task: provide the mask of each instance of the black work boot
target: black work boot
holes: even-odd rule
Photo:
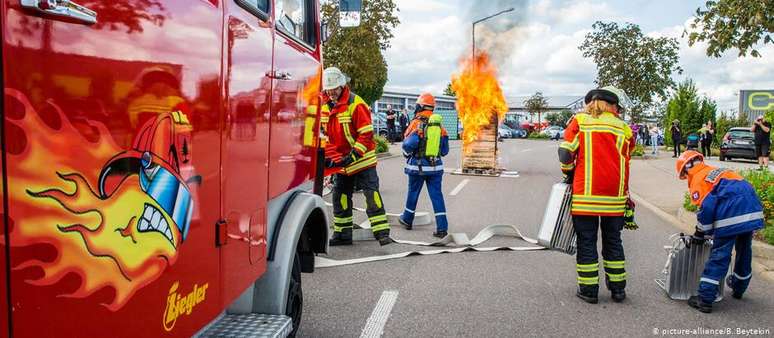
[[[712,303],[706,303],[697,296],[691,296],[688,301],[688,303],[691,307],[695,308],[704,313],[711,313],[712,311]]]
[[[611,290],[611,297],[614,302],[618,302],[619,303],[624,301],[626,297],[626,294],[624,289],[613,289],[615,290]]]
[[[351,245],[353,244],[352,237],[352,228],[346,228],[339,232],[334,232],[333,237],[329,241],[329,246],[340,246]]]
[[[741,299],[743,295],[742,293],[738,293],[738,292],[734,290],[733,285],[733,275],[729,275],[726,279],[726,285],[727,285],[729,289],[733,290],[732,297],[736,299]]]
[[[413,225],[406,222],[400,217],[399,218],[399,223],[407,230],[411,230],[413,229]]]
[[[445,238],[448,234],[448,232],[446,231],[437,231],[433,233],[433,236],[439,238]]]
[[[383,246],[391,244],[396,242],[389,236],[389,230],[381,230],[374,233],[374,237],[378,240],[380,246]]]
[[[578,297],[584,301],[591,304],[597,304],[598,302],[598,294],[597,290],[594,290],[594,288],[585,286],[579,286],[576,295]]]

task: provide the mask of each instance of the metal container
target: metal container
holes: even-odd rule
[[[705,263],[709,258],[712,246],[712,240],[707,240],[700,244],[691,242],[691,237],[683,234],[676,234],[670,237],[671,245],[663,247],[667,250],[668,254],[666,263],[662,273],[664,275],[662,279],[656,279],[656,283],[664,290],[671,299],[680,300],[686,300],[693,296],[698,295],[698,287]],[[716,302],[721,300],[725,286],[724,279],[719,286]]]
[[[558,183],[553,185],[538,235],[538,243],[546,248],[563,252],[573,256],[576,251],[576,235],[572,223],[571,211],[572,189],[571,185],[563,183]]]

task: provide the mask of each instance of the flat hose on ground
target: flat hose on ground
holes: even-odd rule
[[[443,249],[413,251],[409,251],[393,254],[374,256],[343,260],[336,260],[317,256],[315,259],[315,267],[324,268],[388,260],[420,255],[432,255],[446,253],[457,253],[471,251],[481,252],[502,251],[531,251],[544,250],[547,248],[540,246],[504,247],[476,247],[495,236],[505,236],[518,238],[533,244],[538,244],[537,240],[524,236],[518,228],[512,225],[490,225],[480,231],[471,239],[464,233],[450,233],[445,237],[435,242],[425,242],[394,239],[397,243],[402,244],[429,247],[447,247]]]

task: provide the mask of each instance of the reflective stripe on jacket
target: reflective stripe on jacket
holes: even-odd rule
[[[702,198],[697,216],[699,229],[708,234],[712,234],[716,237],[727,237],[762,229],[764,225],[763,207],[752,186],[736,174],[737,178],[719,177],[721,173],[730,171],[708,167],[710,170],[704,171],[696,175],[691,181],[691,192],[698,188],[693,185],[699,184],[698,179],[704,182],[712,184],[711,190]]]
[[[631,153],[635,145],[631,129],[617,116],[611,113],[603,113],[597,118],[585,113],[579,113],[572,119],[565,132],[565,140],[560,146],[560,152],[568,152],[572,154],[574,159],[573,163],[562,164],[561,169],[566,173],[574,171],[572,205],[572,215],[609,216],[623,216],[628,194],[629,164]]]
[[[345,175],[352,175],[371,167],[375,167],[377,163],[375,148],[375,143],[373,139],[373,129],[370,110],[364,100],[350,91],[349,88],[344,88],[339,101],[334,104],[330,103],[323,110],[321,123],[328,138],[325,148],[325,156],[335,162],[339,162],[344,156],[348,156],[353,149],[361,157],[356,161],[342,169],[341,173]]]

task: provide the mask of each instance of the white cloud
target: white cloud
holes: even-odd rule
[[[507,96],[528,95],[540,90],[547,95],[581,95],[594,85],[596,67],[590,59],[583,58],[578,48],[594,22],[598,20],[623,22],[630,21],[648,25],[653,30],[645,33],[652,37],[666,36],[677,38],[680,43],[680,64],[685,72],[681,75],[674,74],[675,80],[693,79],[701,93],[717,101],[720,109],[736,109],[739,89],[774,88],[774,57],[774,46],[769,45],[758,49],[765,57],[737,57],[735,50],[728,51],[720,58],[710,58],[705,55],[706,45],[701,42],[690,48],[682,34],[692,14],[689,10],[680,20],[662,18],[657,10],[647,15],[636,11],[643,4],[614,5],[605,1],[535,0],[527,8],[526,22],[519,29],[513,54],[499,69],[500,80]],[[455,2],[400,0],[402,23],[395,32],[393,46],[386,54],[390,73],[388,88],[409,91],[431,90],[439,94],[457,69],[460,57],[470,55],[470,33],[469,22],[460,11],[461,6]],[[652,7],[659,4],[647,4]]]

